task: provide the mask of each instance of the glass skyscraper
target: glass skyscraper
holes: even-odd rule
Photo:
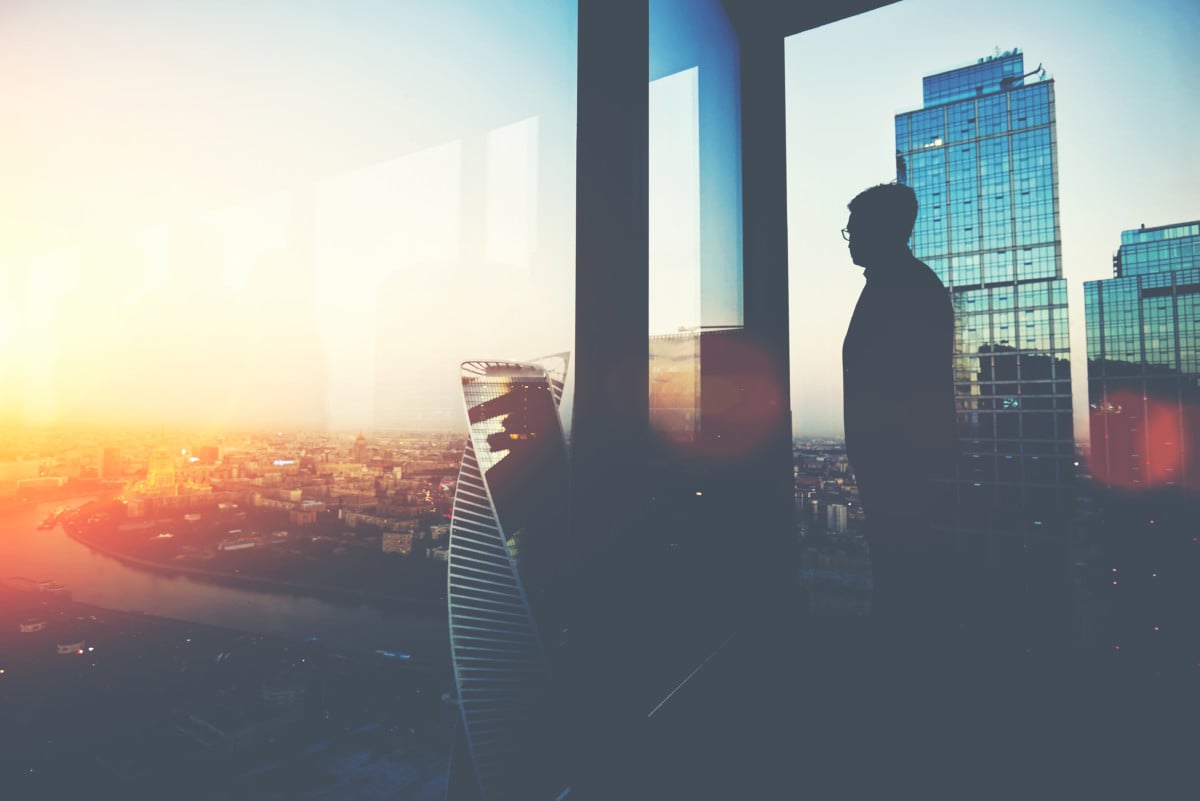
[[[557,798],[566,787],[560,693],[556,692],[555,657],[563,628],[562,557],[567,521],[567,458],[558,410],[566,369],[565,354],[531,363],[474,361],[462,364],[462,386],[470,431],[454,499],[448,566],[448,604],[451,648],[461,716],[452,757],[448,798],[490,801]]]
[[[1200,489],[1200,380],[1200,221],[1123,231],[1114,264],[1114,278],[1084,283],[1093,474],[1108,486],[1132,490],[1163,487]]]
[[[895,116],[897,180],[914,188],[920,207],[911,243],[913,252],[937,273],[952,295],[956,330],[953,362],[959,432],[963,451],[956,479],[959,508],[981,522],[1042,524],[1067,512],[1073,480],[1074,438],[1070,376],[1066,283],[1063,278],[1058,202],[1054,83],[1040,67],[1026,73],[1021,51],[1013,50],[923,79],[924,107]]]

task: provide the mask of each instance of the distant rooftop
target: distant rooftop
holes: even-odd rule
[[[923,98],[925,108],[945,103],[997,92],[1023,85],[1024,71],[1023,53],[1018,47],[980,58],[976,62],[923,77]]]
[[[1200,221],[1192,221],[1190,222],[1176,223],[1152,227],[1142,226],[1136,229],[1124,230],[1121,235],[1121,246],[1193,236],[1200,236]]]
[[[954,73],[979,67],[990,63],[1016,59],[1023,67],[1023,53],[1019,47],[1004,51],[997,51],[995,54],[981,57],[972,62],[944,70],[925,77],[926,80],[943,76],[947,76]]]

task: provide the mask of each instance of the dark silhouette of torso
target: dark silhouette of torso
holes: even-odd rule
[[[866,283],[859,298],[843,344],[844,418],[847,448],[868,517],[926,518],[946,485],[938,479],[951,479],[958,448],[955,421],[952,363],[953,341],[953,310],[945,287],[928,266],[908,253],[889,262],[866,269]]]

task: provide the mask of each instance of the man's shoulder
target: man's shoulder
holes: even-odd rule
[[[894,264],[886,271],[880,271],[885,283],[893,290],[927,293],[939,293],[948,297],[948,291],[936,273],[926,263],[915,257],[911,256],[899,262]]]
[[[923,261],[913,255],[912,260],[912,265],[914,270],[919,277],[922,283],[930,286],[934,286],[944,292],[946,288],[936,272]]]
[[[922,298],[935,305],[950,305],[950,296],[949,291],[937,274],[924,262],[914,257],[912,267],[913,277],[911,281],[911,288],[920,293]]]

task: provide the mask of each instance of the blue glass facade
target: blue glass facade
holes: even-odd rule
[[[1196,453],[1200,439],[1200,220],[1186,223],[1124,231],[1114,263],[1114,278],[1084,283],[1093,472],[1108,486],[1138,490],[1158,486],[1200,489],[1200,461]]]
[[[950,290],[955,311],[956,337],[954,363],[959,431],[963,449],[957,480],[960,505],[995,522],[1006,515],[1031,522],[1042,521],[1067,511],[1073,480],[1074,431],[1072,417],[1066,284],[1062,278],[1053,80],[1028,80],[1021,52],[1011,51],[972,65],[923,78],[925,107],[895,117],[898,180],[914,188],[920,208],[911,243],[914,254],[930,266]]]
[[[981,58],[973,65],[923,77],[923,103],[926,108],[937,105],[997,91],[1020,78],[1023,70],[1023,55],[1014,50],[995,57]]]

